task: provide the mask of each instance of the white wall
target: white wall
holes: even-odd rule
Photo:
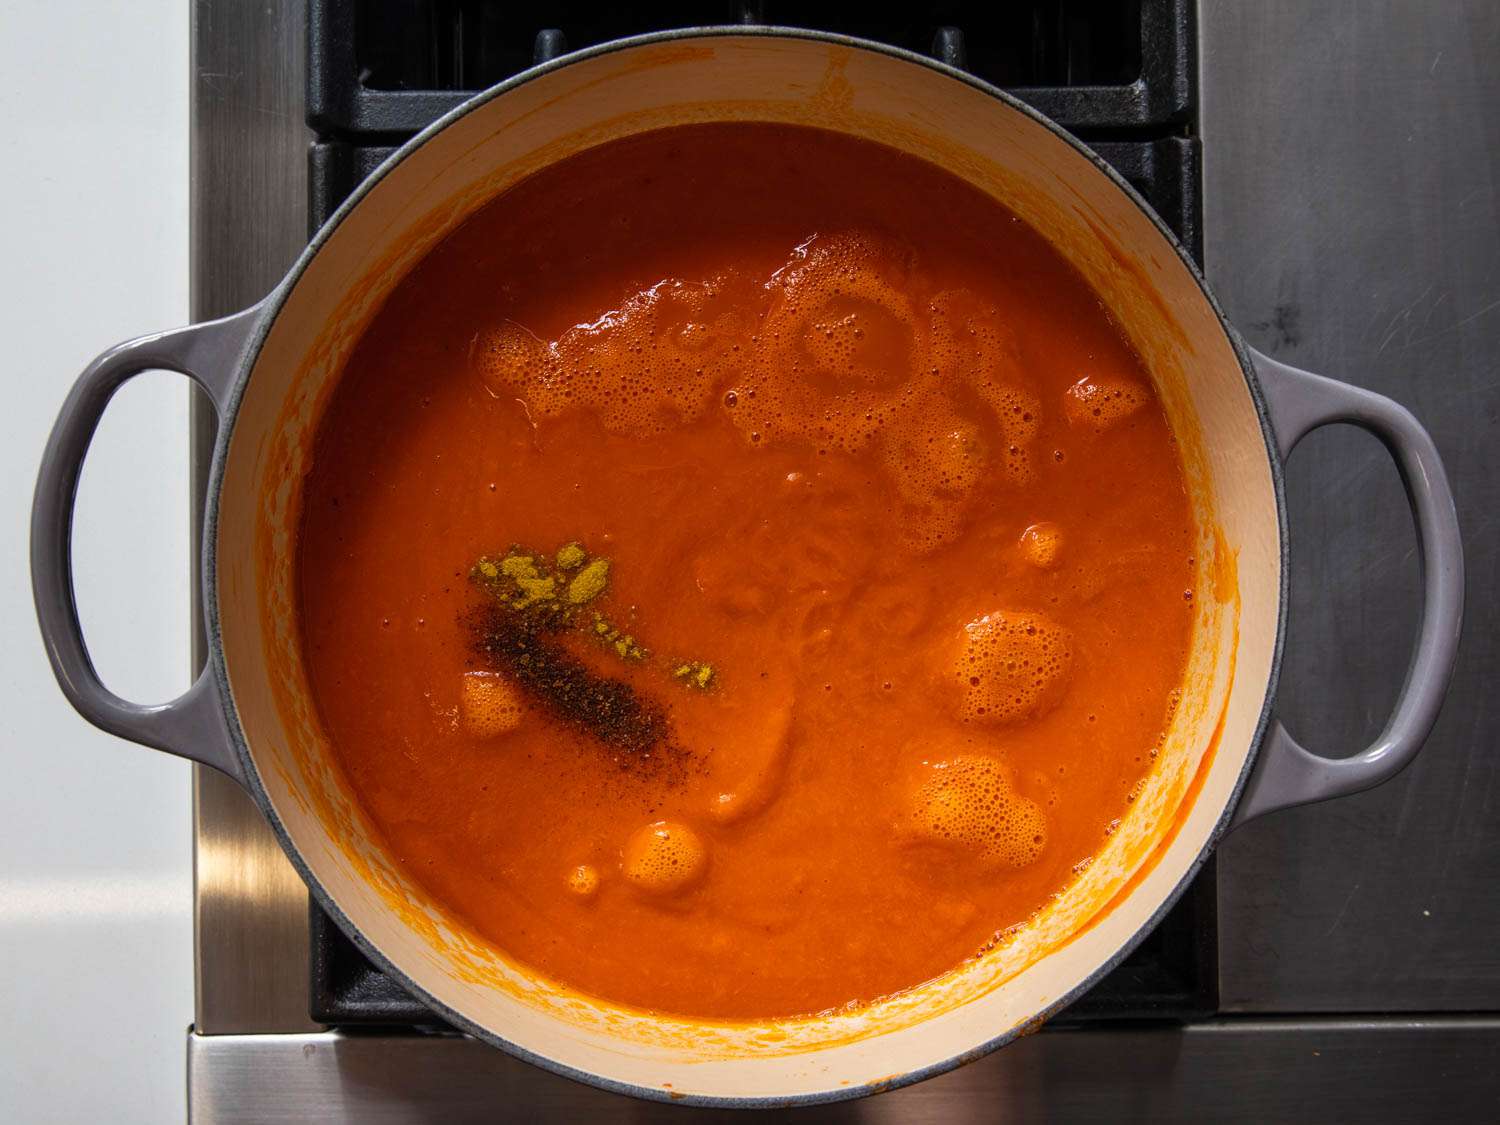
[[[0,419],[0,1118],[8,1122],[171,1122],[185,1119],[185,1031],[192,1018],[190,774],[185,763],[119,741],[84,724],[63,701],[46,664],[31,607],[27,554],[29,508],[37,461],[53,416],[72,380],[93,354],[119,339],[185,322],[187,309],[187,195],[189,20],[187,0],[71,4],[45,0],[0,0]],[[105,419],[84,476],[75,539],[78,594],[95,659],[111,688],[140,701],[165,700],[185,686],[189,676],[187,398],[180,377],[154,372],[125,387]]]

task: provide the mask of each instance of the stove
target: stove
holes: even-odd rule
[[[311,233],[397,145],[480,89],[571,50],[640,32],[709,23],[774,24],[827,29],[924,52],[1003,87],[1071,130],[1135,186],[1200,262],[1214,237],[1205,220],[1205,162],[1214,160],[1212,70],[1198,68],[1210,48],[1232,49],[1247,15],[1199,14],[1194,0],[1022,0],[1004,5],[955,2],[910,9],[818,3],[644,3],[613,11],[542,2],[510,6],[471,0],[304,0],[275,0],[253,9],[216,0],[195,5],[194,314],[202,318],[239,308],[271,287]],[[456,1034],[363,956],[308,898],[246,797],[211,770],[196,775],[198,1005],[189,1047],[190,1107],[195,1119],[421,1120],[621,1113],[650,1117],[665,1111],[576,1086]],[[1259,1007],[1253,941],[1268,929],[1242,931],[1244,892],[1219,882],[1227,864],[1211,859],[1175,907],[1131,956],[1038,1035],[951,1075],[876,1099],[812,1112],[834,1117],[973,1113],[1031,1105],[1087,1107],[1100,1082],[1124,1099],[1098,1107],[1215,1105],[1245,1086],[1238,1069],[1329,1054],[1322,1079],[1352,1107],[1391,1108],[1360,1075],[1374,1053],[1402,1052],[1398,1072],[1410,1082],[1485,1059],[1500,1063],[1500,1026],[1488,1016],[1369,1016],[1379,1005]],[[1286,307],[1240,326],[1286,343],[1301,322]],[[1223,109],[1227,146],[1252,135],[1244,107]],[[212,419],[205,406],[195,413],[199,468],[211,447]],[[1227,868],[1243,872],[1277,886],[1259,851]],[[1273,1118],[1277,1097],[1314,1097],[1316,1088],[1292,1085],[1255,1104]],[[1482,1011],[1500,1010],[1500,971],[1485,976]],[[1226,960],[1252,968],[1225,983]],[[1308,1010],[1343,1012],[1342,1018],[1306,1018]],[[1292,818],[1339,814],[1329,807]]]

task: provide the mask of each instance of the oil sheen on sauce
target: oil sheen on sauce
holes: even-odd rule
[[[1190,641],[1193,523],[1176,446],[1147,376],[1090,289],[1033,231],[998,204],[936,168],[872,144],[787,126],[684,126],[604,146],[543,171],[480,210],[403,280],[356,347],[320,430],[306,487],[298,557],[304,650],[321,719],[352,789],[403,870],[479,936],[564,987],[635,1007],[706,1018],[747,1019],[820,1012],[893,994],[950,971],[1043,906],[1100,846],[1149,767],[1172,708]],[[586,557],[606,581],[537,633],[521,627],[543,604],[499,609],[475,563],[524,556],[494,582],[548,581],[556,602]],[[618,699],[651,718],[628,741],[601,724]],[[571,679],[609,689],[583,718],[567,710]]]

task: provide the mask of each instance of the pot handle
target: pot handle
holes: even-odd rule
[[[222,422],[241,352],[259,316],[259,306],[230,317],[131,340],[100,354],[79,377],[62,406],[44,451],[33,501],[30,550],[33,594],[44,643],[58,684],[73,707],[92,724],[112,734],[219,769],[243,784],[244,779],[228,733],[219,687],[212,666],[206,666],[189,689],[170,703],[143,706],[120,698],[101,683],[86,647],[76,607],[71,562],[71,541],[75,500],[83,461],[107,404],[126,381],[146,370],[163,369],[185,374],[208,394]]]
[[[1362,791],[1390,779],[1412,760],[1433,727],[1452,675],[1459,641],[1464,598],[1463,551],[1454,500],[1439,454],[1429,434],[1406,408],[1379,394],[1285,365],[1252,349],[1251,353],[1283,460],[1306,434],[1329,423],[1345,422],[1360,426],[1379,438],[1396,462],[1416,524],[1424,595],[1422,620],[1413,657],[1389,721],[1372,746],[1349,758],[1330,759],[1304,749],[1275,717],[1231,823],[1232,829],[1268,812]]]

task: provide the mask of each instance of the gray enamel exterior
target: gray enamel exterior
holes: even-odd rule
[[[31,521],[33,584],[40,624],[58,682],[82,717],[114,734],[218,768],[245,786],[318,902],[371,960],[456,1027],[546,1069],[604,1089],[653,1100],[721,1107],[770,1108],[841,1101],[877,1092],[869,1086],[794,1097],[684,1098],[659,1089],[622,1084],[542,1058],[447,1007],[421,989],[353,925],[312,875],[268,800],[233,707],[224,660],[217,597],[217,524],[225,458],[242,396],[257,355],[285,299],[333,231],[389,171],[441,130],[504,93],[562,66],[633,46],[688,38],[750,35],[812,40],[879,53],[928,68],[987,93],[1072,145],[1146,214],[1192,274],[1235,350],[1261,423],[1276,496],[1282,549],[1276,641],[1260,719],[1239,780],[1202,852],[1149,920],[1090,977],[1037,1015],[1035,1023],[1005,1033],[941,1064],[893,1077],[879,1089],[895,1089],[950,1070],[1005,1045],[1060,1011],[1119,964],[1175,903],[1224,834],[1253,816],[1366,788],[1397,772],[1416,751],[1433,721],[1451,672],[1461,610],[1462,562],[1451,495],[1431,440],[1403,407],[1367,391],[1339,401],[1342,413],[1299,404],[1299,386],[1355,389],[1254,356],[1231,327],[1187,251],[1132,187],[1062,129],[1006,93],[944,63],[882,44],[802,29],[733,26],[686,29],[620,40],[546,62],[467,101],[403,145],[353,193],[321,229],[277,288],[259,304],[235,316],[128,342],[106,352],[82,375],[61,412],[44,454]],[[1428,596],[1427,621],[1437,632],[1435,647],[1421,646],[1384,742],[1396,740],[1365,773],[1319,774],[1297,756],[1334,765],[1299,748],[1270,716],[1285,635],[1287,591],[1283,455],[1309,429],[1338,419],[1369,426],[1394,449],[1420,524],[1433,529]],[[213,399],[220,421],[207,490],[201,575],[209,649],[209,663],[188,693],[165,705],[147,708],[121,700],[100,684],[87,655],[73,602],[69,548],[73,500],[81,465],[99,418],[115,390],[137,372],[154,368],[179,371],[194,379]],[[1245,793],[1265,794],[1242,815],[1236,812]],[[1263,376],[1280,388],[1273,401],[1261,384]],[[1412,478],[1426,483],[1412,493]]]
[[[221,320],[137,338],[104,352],[81,374],[61,408],[43,454],[34,497],[30,541],[33,594],[45,647],[56,678],[70,704],[86,719],[106,732],[222,770],[243,784],[245,780],[227,728],[227,709],[219,680],[206,667],[187,691],[166,704],[143,705],[124,700],[104,687],[87,652],[76,607],[71,566],[71,544],[74,504],[83,462],[102,415],[119,387],[142,371],[161,369],[185,374],[207,393],[223,419],[228,397],[251,363],[247,341],[261,320],[258,306]]]
[[[1260,746],[1258,766],[1237,803],[1231,829],[1271,811],[1364,791],[1389,779],[1411,762],[1435,724],[1454,671],[1461,631],[1464,595],[1463,548],[1453,496],[1441,459],[1429,434],[1404,406],[1373,392],[1289,366],[1255,351],[1250,352],[1262,386],[1283,461],[1306,435],[1325,425],[1347,422],[1368,430],[1384,444],[1396,462],[1416,523],[1424,589],[1422,622],[1409,670],[1387,725],[1371,746],[1348,758],[1327,758],[1304,749],[1277,718]]]

